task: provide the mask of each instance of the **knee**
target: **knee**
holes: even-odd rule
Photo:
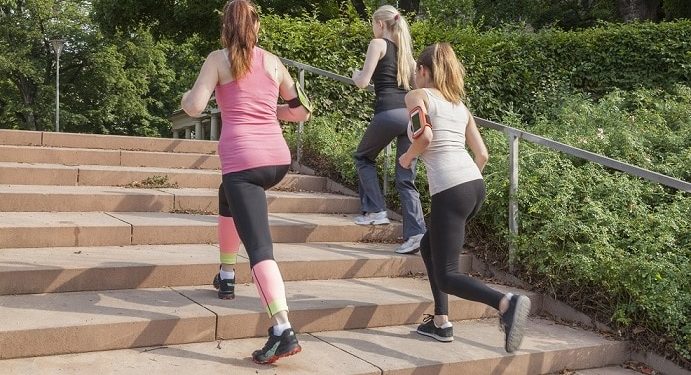
[[[272,246],[263,246],[256,248],[250,249],[246,249],[250,263],[250,267],[254,267],[255,265],[260,263],[266,260],[275,260],[273,256],[273,251]]]
[[[225,191],[223,187],[223,183],[219,188],[218,194],[219,210],[219,215],[226,217],[232,217],[231,210],[230,212],[230,207],[226,198]]]
[[[448,273],[438,273],[435,279],[438,289],[445,293],[450,294],[451,291],[452,279]]]
[[[397,178],[395,181],[395,188],[400,192],[413,192],[417,194],[417,190],[414,184],[411,180],[407,179]]]
[[[355,162],[357,168],[360,168],[374,165],[376,163],[375,162],[365,155],[358,154],[354,154],[353,158]]]

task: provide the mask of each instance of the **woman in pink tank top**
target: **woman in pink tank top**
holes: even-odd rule
[[[290,153],[279,124],[279,120],[297,122],[309,119],[309,111],[300,104],[295,85],[286,68],[277,57],[258,47],[259,17],[253,4],[246,0],[234,0],[225,4],[221,39],[224,49],[209,54],[192,89],[183,95],[182,107],[188,115],[195,117],[201,115],[214,91],[221,114],[223,124],[218,149],[223,174],[219,194],[219,210],[218,229],[221,267],[213,282],[220,299],[233,299],[235,294],[235,265],[240,243],[244,245],[250,261],[251,273],[263,306],[275,324],[269,329],[269,339],[264,347],[251,353],[256,363],[272,363],[280,358],[298,353],[301,348],[289,321],[284,282],[273,254],[265,190],[277,184],[287,173],[291,160]],[[290,104],[277,105],[279,96]]]

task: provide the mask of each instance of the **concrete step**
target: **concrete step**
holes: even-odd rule
[[[146,212],[75,213],[71,212],[0,212],[0,248],[60,247],[69,246],[114,246],[160,244],[182,244],[217,243],[217,216]],[[271,213],[269,217],[273,241],[286,243],[323,242],[393,242],[400,236],[402,227],[397,221],[388,225],[370,226],[361,226],[353,223],[354,215],[337,215],[290,213]]]
[[[107,135],[65,133],[7,130],[0,130],[0,145],[37,146],[72,148],[149,151],[158,152],[183,153],[216,154],[218,141],[211,141],[142,137]]]
[[[7,162],[36,163],[52,163],[66,165],[94,165],[117,166],[148,167],[175,168],[202,169],[218,170],[220,166],[218,155],[183,153],[113,150],[86,149],[80,148],[67,148],[32,146],[18,146],[0,145],[0,161]]]
[[[212,170],[184,169],[141,167],[111,166],[86,165],[74,166],[66,166],[58,164],[36,164],[9,162],[0,162],[0,184],[15,185],[48,185],[77,186],[127,186],[135,182],[141,182],[154,177],[167,178],[168,185],[180,188],[218,188],[221,182],[221,172]],[[288,174],[275,188],[275,190],[304,191],[326,191],[327,180],[323,177],[295,174]]]
[[[8,296],[0,297],[0,359],[126,348],[265,336],[270,320],[260,305],[254,285],[240,284],[236,287],[236,298],[230,301],[218,299],[212,287],[184,287]],[[364,279],[296,281],[286,283],[286,292],[291,310],[290,315],[291,322],[298,332],[311,332],[365,328],[415,323],[420,321],[423,313],[431,312],[432,304],[428,281],[418,278],[370,278]],[[450,319],[461,320],[496,316],[496,311],[478,303],[449,297]],[[529,294],[534,301],[534,312],[542,305],[539,296]],[[503,291],[508,290],[500,286],[494,286]]]
[[[382,374],[502,374],[507,375],[544,374],[621,363],[629,356],[626,342],[610,341],[594,333],[555,324],[548,320],[531,318],[521,350],[511,354],[504,353],[502,346],[503,335],[498,331],[495,319],[454,322],[455,342],[440,343],[414,333],[416,325],[405,325],[348,331],[336,331],[298,334],[303,351],[297,355],[282,359],[273,366],[253,364],[249,353],[264,346],[265,338],[256,338],[74,354],[0,361],[0,366],[9,374],[106,374],[235,374],[239,375],[276,374],[296,375],[309,374],[377,375]],[[605,372],[601,374],[625,374],[620,372]]]
[[[638,375],[642,373],[629,369],[619,366],[609,366],[605,367],[586,369],[580,369],[568,374],[577,375]]]
[[[38,185],[0,185],[0,212],[48,212],[52,211],[75,212],[105,211],[120,212],[168,212],[177,211],[218,213],[218,189],[169,188],[155,189],[146,189],[102,186],[60,186]],[[299,192],[267,191],[267,201],[270,212],[323,213],[359,213],[359,198],[335,194],[308,192]]]
[[[25,249],[0,249],[0,295],[145,288],[159,288],[169,286],[196,286],[209,284],[218,271],[219,251],[217,246],[196,244],[192,245],[136,245],[130,246],[45,248]],[[280,266],[284,280],[288,281],[407,276],[425,272],[424,264],[418,255],[398,255],[394,251],[397,244],[351,243],[308,243],[304,244],[274,244],[274,255]],[[238,283],[252,282],[249,273],[249,262],[243,248],[241,250],[236,268],[236,279]],[[462,272],[469,272],[473,261],[469,255],[461,255]]]

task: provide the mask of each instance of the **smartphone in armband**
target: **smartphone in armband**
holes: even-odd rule
[[[295,87],[297,94],[298,94],[296,98],[286,101],[290,108],[294,108],[302,106],[309,112],[313,112],[313,108],[312,104],[304,90],[301,85],[297,82],[295,82]]]
[[[417,138],[423,134],[425,127],[432,127],[429,120],[429,116],[425,114],[422,108],[419,106],[413,109],[410,113],[410,124],[412,136],[413,138]]]

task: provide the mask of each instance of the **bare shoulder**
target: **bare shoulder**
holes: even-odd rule
[[[417,106],[424,106],[425,109],[429,108],[428,97],[426,91],[423,89],[415,89],[408,92],[405,97],[405,103],[408,108],[413,108]]]
[[[426,99],[427,95],[424,89],[413,89],[406,94],[406,101],[411,100],[422,100]]]
[[[385,51],[387,47],[386,41],[384,39],[380,38],[375,38],[371,40],[369,44],[369,48],[372,48],[377,50],[378,51]]]

